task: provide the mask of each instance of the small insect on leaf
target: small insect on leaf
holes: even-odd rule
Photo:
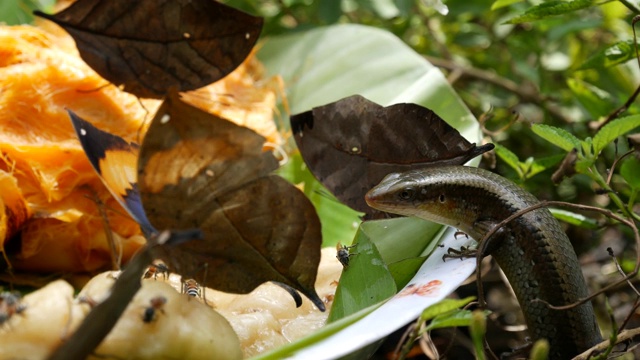
[[[163,98],[171,89],[186,91],[197,89],[223,78],[241,64],[251,51],[260,34],[264,20],[247,14],[213,0],[177,0],[173,1],[159,0],[79,0],[61,12],[51,15],[35,10],[34,14],[52,21],[64,28],[74,39],[83,60],[105,79],[116,85],[124,85],[124,90],[140,97]]]
[[[157,319],[157,312],[165,313],[163,308],[167,301],[166,297],[162,296],[158,296],[150,299],[150,305],[145,308],[142,318],[144,323],[149,323]]]
[[[493,144],[478,146],[469,142],[431,110],[415,104],[399,104],[383,107],[358,95],[354,95],[291,117],[291,127],[298,147],[305,162],[315,177],[341,201],[353,209],[365,213],[367,218],[381,218],[391,216],[368,206],[364,199],[365,193],[379,183],[387,174],[432,166],[459,165],[493,148]]]
[[[354,244],[350,246],[342,245],[339,241],[336,246],[336,248],[337,252],[336,257],[340,262],[343,266],[346,269],[349,265],[350,257],[353,255],[357,255],[357,253],[350,253],[350,249],[356,246],[358,244]]]

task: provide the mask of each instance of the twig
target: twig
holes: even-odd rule
[[[590,358],[591,354],[596,352],[600,352],[606,350],[610,345],[610,340],[606,340],[602,342],[587,350],[573,358],[573,360],[586,360]],[[631,329],[625,330],[619,333],[617,337],[616,344],[619,344],[623,342],[629,341],[636,337],[640,335],[640,328]]]
[[[633,150],[630,150],[626,153],[615,159],[611,167],[608,171],[608,175],[605,183],[609,185],[613,175],[615,169],[618,163],[623,159],[629,155],[633,154],[635,150],[631,149]]]
[[[515,94],[521,101],[535,104],[546,110],[553,116],[567,123],[571,122],[560,110],[555,104],[549,103],[549,99],[538,92],[515,82],[509,79],[500,76],[492,72],[472,67],[459,65],[451,61],[435,57],[425,56],[425,58],[435,66],[458,72],[461,77],[468,77],[478,79],[502,88]]]
[[[612,248],[608,246],[607,250],[618,271],[622,276],[626,275],[623,270],[616,258]],[[638,297],[640,297],[640,293],[630,280],[627,281],[627,282],[629,286]]]

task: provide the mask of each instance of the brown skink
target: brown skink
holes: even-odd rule
[[[584,351],[601,341],[601,336],[596,320],[592,304],[588,302],[569,310],[560,311],[551,309],[542,302],[532,301],[537,298],[556,306],[571,304],[588,296],[588,289],[575,252],[569,240],[558,222],[546,208],[541,208],[526,213],[508,223],[490,238],[485,255],[491,254],[504,272],[512,286],[524,314],[530,334],[534,340],[545,338],[550,342],[550,359],[568,359]],[[366,194],[366,201],[371,207],[387,212],[417,217],[457,228],[478,241],[497,224],[518,211],[539,203],[535,197],[507,179],[486,170],[462,166],[446,166],[411,171],[389,175]]]

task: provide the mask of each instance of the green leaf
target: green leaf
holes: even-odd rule
[[[497,156],[501,159],[508,165],[515,170],[520,178],[522,179],[524,174],[522,170],[521,163],[517,155],[505,147],[499,144],[494,144],[495,146],[494,150]]]
[[[554,155],[552,156],[539,159],[529,158],[524,162],[521,162],[515,154],[505,147],[495,143],[495,151],[499,158],[501,159],[516,171],[521,180],[525,180],[531,177],[554,166],[564,158],[563,154]]]
[[[578,100],[594,119],[607,115],[614,106],[613,100],[610,94],[607,92],[581,80],[573,78],[566,81],[568,85]]]
[[[57,0],[4,0],[0,2],[0,22],[3,22],[8,25],[28,24],[33,22],[34,18],[31,12],[36,9],[42,10],[49,13],[56,1]]]
[[[583,70],[596,68],[601,69],[608,68],[628,61],[636,57],[635,46],[633,40],[626,40],[617,42],[610,46],[600,50],[585,61],[577,70]]]
[[[636,190],[640,189],[640,161],[635,157],[630,157],[625,160],[621,166],[620,171],[621,176],[622,176],[631,188]]]
[[[536,341],[533,345],[530,355],[529,359],[534,360],[541,360],[548,359],[549,349],[549,344],[548,340],[543,338]]]
[[[471,322],[469,326],[469,330],[471,335],[473,345],[476,359],[479,360],[485,360],[485,356],[484,341],[486,334],[487,313],[480,310],[474,310],[471,315]]]
[[[515,3],[521,2],[524,0],[497,0],[492,4],[491,9],[492,11],[511,5]]]
[[[592,158],[594,154],[594,151],[593,140],[591,137],[587,137],[581,142],[582,150],[582,154],[583,154],[585,158]]]
[[[377,0],[375,1],[361,1],[364,3],[369,5],[378,16],[384,19],[390,19],[395,17],[400,14],[400,10],[393,0]]]
[[[361,228],[374,242],[386,264],[390,264],[407,259],[427,255],[436,247],[441,233],[444,229],[444,226],[416,218],[408,217],[397,218],[373,221],[368,221],[362,224]]]
[[[597,155],[611,142],[618,137],[623,135],[637,127],[640,126],[640,115],[634,115],[614,120],[602,127],[593,138],[593,144],[595,155]]]
[[[536,159],[531,163],[531,165],[526,174],[526,178],[530,178],[537,174],[546,170],[554,167],[559,163],[560,163],[565,156],[565,154],[557,154],[559,155],[554,155],[547,157]]]
[[[417,271],[428,257],[424,256],[420,257],[411,258],[399,261],[388,265],[389,270],[395,281],[397,288],[400,289],[407,285],[411,280],[414,276]]]
[[[561,209],[549,208],[550,211],[557,219],[572,225],[579,226],[588,229],[595,230],[600,228],[597,221],[584,215]]]
[[[443,328],[453,327],[470,326],[472,319],[472,310],[456,310],[448,313],[440,315],[434,318],[425,328],[426,332],[434,329]]]
[[[572,1],[547,1],[526,10],[523,14],[512,19],[506,22],[506,24],[517,24],[539,20],[554,16],[565,14],[593,6],[594,2],[593,0],[576,0]]]
[[[438,316],[460,308],[465,306],[475,300],[475,296],[471,296],[461,299],[445,299],[439,302],[424,309],[420,317],[420,321],[427,321],[432,319]]]
[[[397,292],[395,281],[381,257],[376,247],[370,240],[369,236],[360,228],[353,242],[356,246],[351,249],[350,265],[343,271],[334,299],[330,314],[327,321],[332,322],[350,315],[389,298]]]
[[[580,156],[576,162],[575,167],[576,172],[580,174],[588,174],[590,171],[591,165],[592,167],[595,162],[596,158],[592,156],[591,157],[585,158],[580,158]]]
[[[562,160],[565,156],[565,154],[556,154],[558,155],[554,155],[537,159],[535,162],[537,165],[545,170],[551,168],[552,168],[560,162],[562,161]]]
[[[572,151],[574,148],[581,149],[581,141],[573,135],[566,130],[548,125],[542,124],[533,124],[532,127],[532,131],[539,136],[557,146],[568,152]]]

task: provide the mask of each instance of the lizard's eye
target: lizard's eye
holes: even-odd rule
[[[408,187],[403,189],[398,193],[399,198],[402,200],[407,201],[412,200],[415,196],[415,189],[412,187]]]

